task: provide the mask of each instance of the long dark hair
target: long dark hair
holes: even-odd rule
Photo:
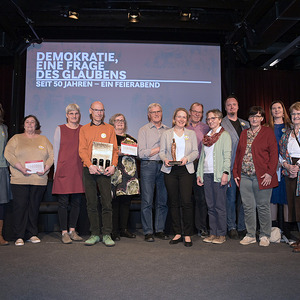
[[[274,129],[274,119],[272,115],[272,106],[277,103],[278,103],[282,106],[283,110],[283,120],[286,129],[291,127],[291,121],[288,115],[285,107],[282,101],[280,100],[275,100],[270,104],[269,111],[269,117],[268,126],[273,129]]]

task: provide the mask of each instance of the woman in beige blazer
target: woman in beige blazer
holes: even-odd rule
[[[176,244],[184,241],[184,245],[191,248],[192,244],[191,236],[193,233],[193,204],[191,199],[194,174],[195,171],[193,162],[198,156],[198,148],[196,135],[194,131],[185,128],[188,124],[188,111],[182,107],[175,110],[173,117],[172,128],[164,132],[161,137],[160,146],[160,157],[163,162],[163,165],[161,171],[165,173],[164,177],[169,199],[169,207],[171,215],[173,229],[175,236],[170,242],[170,244]],[[176,165],[173,164],[173,160],[177,161]],[[181,223],[183,224],[183,228],[181,228]]]

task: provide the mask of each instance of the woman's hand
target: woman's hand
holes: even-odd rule
[[[49,166],[45,165],[44,168],[44,172],[38,172],[36,173],[40,176],[42,176],[51,168]]]
[[[184,164],[185,166],[188,160],[186,157],[184,157],[180,160],[181,162],[182,167]]]
[[[240,178],[239,177],[235,177],[237,178],[234,178],[235,184],[236,182],[237,187],[239,187]]]
[[[226,186],[224,185],[228,184],[228,174],[223,173],[222,177],[221,178],[221,186]]]
[[[289,177],[292,178],[296,178],[298,174],[299,168],[299,166],[295,165],[288,164],[286,161],[283,166],[289,173],[290,174]]]
[[[295,165],[287,165],[289,166],[288,170],[290,174],[291,179],[292,178],[296,178],[298,174],[299,168],[299,166]]]
[[[260,177],[263,178],[262,185],[262,186],[266,186],[270,185],[272,178],[272,176],[266,173]]]
[[[15,168],[19,170],[24,176],[28,176],[32,174],[27,172],[32,170],[26,168],[21,165],[21,163],[16,163],[15,166]]]
[[[199,186],[203,186],[204,185],[202,180],[200,176],[198,177],[197,178],[197,183]]]

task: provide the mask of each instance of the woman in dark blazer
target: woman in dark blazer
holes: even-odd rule
[[[192,190],[194,174],[195,171],[193,162],[198,156],[198,151],[197,140],[195,132],[185,128],[188,124],[188,111],[182,107],[175,110],[173,117],[172,128],[164,132],[162,135],[160,143],[160,157],[163,162],[163,165],[161,171],[164,172],[165,183],[169,198],[169,205],[171,216],[173,230],[175,234],[174,238],[170,242],[170,244],[176,244],[183,241],[182,233],[184,236],[184,245],[188,247],[192,246],[191,236],[193,233],[193,215]],[[172,165],[172,161],[178,161],[178,165]],[[181,206],[182,208],[182,216],[181,218],[180,211]],[[181,227],[181,221],[183,224],[183,231]]]

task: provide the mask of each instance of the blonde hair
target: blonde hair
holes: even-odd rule
[[[172,120],[172,127],[176,126],[175,125],[175,118],[178,112],[181,111],[185,112],[187,117],[187,118],[185,126],[185,128],[188,124],[189,120],[189,116],[188,111],[184,108],[177,108],[174,112]]]

